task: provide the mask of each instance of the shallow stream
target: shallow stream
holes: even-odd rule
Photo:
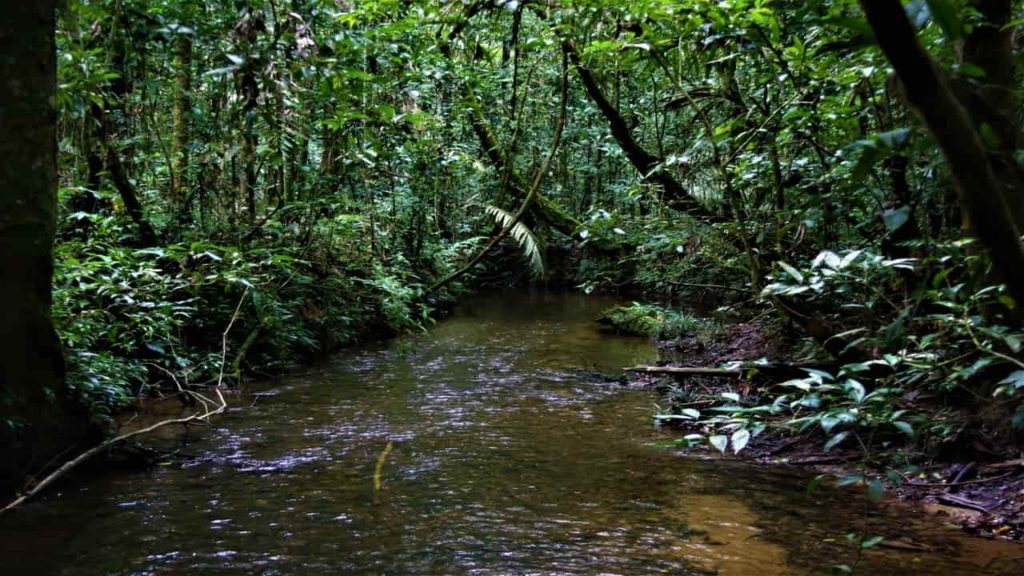
[[[916,575],[1024,575],[1024,546],[971,538],[900,505],[867,506],[856,491],[821,489],[808,496],[805,471],[766,468],[740,463],[695,460],[653,445],[672,436],[650,425],[655,397],[651,391],[625,387],[595,374],[654,359],[656,353],[647,341],[601,335],[593,321],[612,301],[603,298],[539,293],[491,296],[469,302],[430,332],[347,352],[296,375],[250,387],[210,429],[182,449],[195,457],[144,472],[111,474],[74,486],[0,520],[0,573],[4,575],[319,575],[352,574],[581,575],[646,574],[762,576],[828,574],[834,564],[854,562],[856,550],[842,535],[853,530],[882,535],[899,548],[881,547],[867,551],[857,573]]]

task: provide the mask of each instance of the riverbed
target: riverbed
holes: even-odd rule
[[[857,573],[942,576],[1024,574],[1024,547],[1010,543],[972,538],[900,504],[868,504],[856,490],[821,488],[808,495],[806,472],[734,462],[695,460],[657,445],[674,436],[652,425],[656,396],[649,390],[628,387],[601,375],[658,357],[650,341],[601,334],[593,320],[614,301],[605,297],[543,293],[516,293],[474,298],[429,332],[343,352],[324,363],[274,381],[251,384],[231,399],[232,409],[180,448],[189,458],[169,460],[149,471],[112,473],[70,485],[0,520],[0,575],[30,575],[313,574],[620,575],[648,574],[761,576],[828,574],[836,564],[857,562],[857,546],[843,537],[850,532],[884,536],[892,544],[864,552]]]

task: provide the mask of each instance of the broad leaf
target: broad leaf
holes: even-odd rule
[[[733,432],[731,439],[734,452],[738,454],[742,449],[746,447],[750,439],[750,432],[746,429],[741,429]]]
[[[709,443],[722,453],[726,451],[728,445],[729,437],[722,435],[714,435],[708,438]]]

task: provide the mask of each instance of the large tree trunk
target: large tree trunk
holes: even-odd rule
[[[0,298],[5,304],[4,320],[0,324],[0,441],[5,455],[0,464],[0,488],[9,488],[29,469],[40,466],[58,451],[65,431],[82,422],[66,410],[68,404],[61,347],[50,316],[57,187],[55,0],[39,0],[32,2],[7,2],[0,14],[0,117],[0,252]]]
[[[1007,285],[1011,294],[1018,303],[1024,303],[1024,247],[1004,194],[1016,188],[1001,183],[978,129],[920,42],[899,0],[859,0],[880,46],[903,85],[908,100],[919,113],[945,156],[955,181],[959,201],[968,217],[972,231],[988,249],[997,272]]]

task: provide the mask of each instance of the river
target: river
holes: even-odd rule
[[[627,387],[597,375],[657,357],[649,341],[601,335],[593,321],[612,299],[540,292],[474,298],[429,332],[344,352],[324,363],[278,380],[250,385],[231,399],[233,407],[182,449],[192,457],[143,472],[111,473],[71,485],[0,520],[0,575],[333,575],[337,574],[576,575],[650,574],[752,576],[829,574],[834,564],[854,562],[856,549],[843,535],[854,530],[881,535],[912,550],[877,547],[866,552],[857,573],[944,576],[1024,574],[1024,549],[1015,544],[971,538],[899,504],[867,505],[856,490],[821,489],[808,496],[806,471],[688,458],[656,444],[673,436],[652,426],[654,392]]]

